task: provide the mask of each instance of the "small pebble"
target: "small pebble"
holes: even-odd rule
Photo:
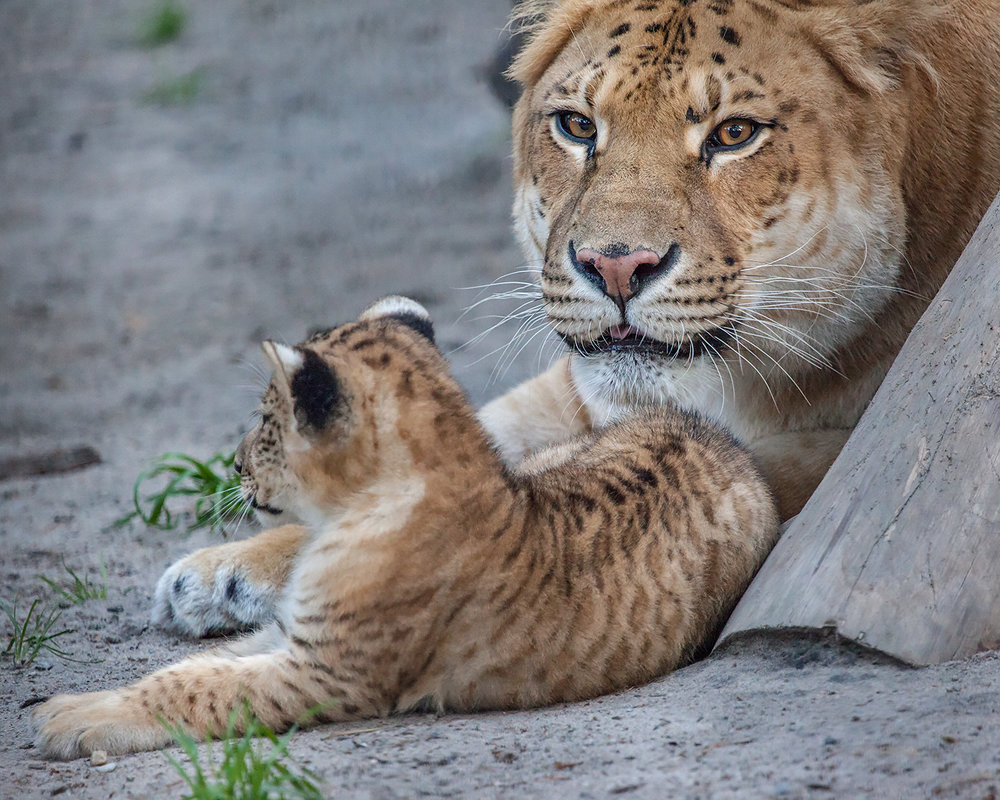
[[[109,772],[115,769],[118,763],[115,762],[111,762],[95,767],[95,771],[104,772]]]
[[[104,750],[97,749],[92,752],[90,759],[91,766],[102,766],[108,764],[108,753]]]

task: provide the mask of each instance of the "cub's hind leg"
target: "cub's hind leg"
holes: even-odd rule
[[[298,525],[286,525],[262,533],[249,539],[200,549],[177,561],[164,572],[156,586],[152,616],[154,622],[195,636],[199,636],[260,627],[274,619],[276,606],[294,563],[307,537],[307,529]]]
[[[124,689],[76,695],[59,695],[40,705],[34,713],[38,731],[36,743],[47,758],[70,759],[88,755],[99,749],[116,755],[170,745],[173,738],[164,723],[172,728],[179,727],[197,738],[223,736],[235,711],[235,733],[242,733],[246,722],[241,713],[245,703],[251,714],[277,733],[297,723],[301,725],[381,715],[390,710],[386,703],[361,686],[356,675],[353,682],[341,677],[335,665],[320,664],[297,656],[286,648],[257,654],[234,656],[220,652],[197,656],[161,670]]]

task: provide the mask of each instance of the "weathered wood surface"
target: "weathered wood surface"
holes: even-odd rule
[[[793,521],[738,606],[720,637],[720,643],[737,632],[767,628],[836,628],[839,634],[889,653],[912,664],[938,663],[1000,646],[1000,196],[993,203],[949,278],[914,330],[848,443],[802,512]]]

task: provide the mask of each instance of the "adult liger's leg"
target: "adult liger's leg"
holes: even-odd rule
[[[543,373],[523,383],[481,408],[477,416],[508,466],[514,466],[526,456],[546,446],[562,442],[590,429],[591,420],[572,382],[568,358],[563,358]]]
[[[299,525],[286,525],[262,533],[249,539],[200,549],[177,561],[166,570],[157,583],[152,616],[153,622],[197,636],[221,633],[258,627],[274,619],[275,609],[296,558],[307,537],[308,529]]]
[[[784,521],[799,513],[832,464],[849,437],[852,429],[825,429],[813,431],[804,431],[776,434],[751,442],[749,446],[775,496],[781,520]]]

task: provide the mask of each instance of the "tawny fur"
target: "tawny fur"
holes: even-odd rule
[[[711,345],[698,357],[671,360],[628,353],[579,354],[484,408],[481,415],[512,464],[539,441],[562,437],[668,399],[721,421],[755,451],[778,497],[783,518],[798,512],[844,443],[915,322],[943,281],[1000,186],[1000,159],[991,145],[1000,135],[1000,1],[870,0],[700,0],[696,1],[530,0],[519,6],[534,33],[511,71],[525,88],[514,114],[515,222],[531,264],[539,265],[544,309],[557,332],[577,348],[601,341],[611,326],[629,323],[646,339],[683,346],[706,334]],[[569,246],[680,251],[670,271],[645,286],[622,310],[571,265]],[[705,159],[701,147],[716,125],[738,117],[765,123],[760,135],[745,146]],[[555,115],[564,110],[585,114],[597,127],[594,152],[558,132]],[[539,408],[534,398],[561,397],[570,411],[554,426],[551,407]],[[571,412],[582,403],[588,415]]]
[[[914,324],[948,273],[1000,184],[1000,1],[804,0],[649,0],[525,0],[518,6],[535,33],[513,70],[525,89],[514,116],[516,225],[530,263],[542,273],[538,313],[576,344],[600,338],[622,318],[620,308],[566,265],[567,242],[657,249],[678,243],[682,258],[627,305],[626,318],[649,339],[678,343],[719,325],[735,325],[735,338],[695,359],[667,360],[630,355],[590,357],[575,354],[481,409],[479,416],[509,466],[538,449],[659,402],[670,400],[722,422],[752,449],[776,494],[783,519],[798,512],[840,450]],[[256,625],[292,567],[294,547],[281,550],[276,581],[254,579],[265,546],[216,560],[210,548],[178,561],[164,590],[183,577],[177,591],[157,591],[157,618],[198,636],[218,627],[220,618]],[[763,117],[770,126],[764,139],[705,166],[697,151],[708,130],[728,115]],[[550,113],[563,108],[590,113],[600,139],[592,159],[553,130]],[[247,579],[235,604],[226,598],[225,587],[234,574]]]
[[[384,715],[426,705],[453,710],[520,708],[590,697],[649,680],[688,661],[710,642],[777,537],[777,516],[769,490],[748,455],[722,430],[670,409],[648,412],[537,456],[518,473],[506,469],[432,341],[412,327],[414,303],[400,319],[395,301],[353,323],[315,337],[296,350],[267,345],[277,369],[262,403],[262,422],[243,442],[237,456],[247,500],[277,512],[288,509],[310,523],[275,623],[234,647],[191,658],[117,691],[53,698],[37,709],[39,747],[49,756],[68,759],[100,749],[121,753],[161,746],[171,741],[162,721],[199,735],[224,733],[230,716],[246,702],[254,714],[277,731],[302,723]]]

